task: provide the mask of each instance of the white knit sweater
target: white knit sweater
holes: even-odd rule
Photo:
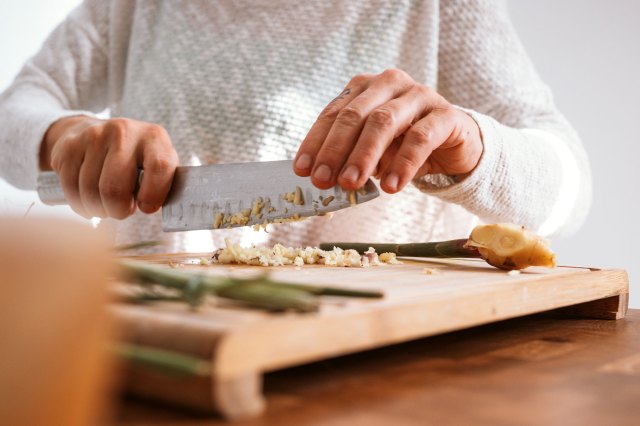
[[[270,235],[242,229],[171,234],[172,250],[208,250],[221,245],[224,236],[240,242],[280,242],[292,245],[314,245],[324,239],[401,242],[464,237],[476,220],[517,222],[547,235],[572,232],[583,222],[591,200],[591,184],[588,162],[577,135],[555,107],[548,87],[542,83],[510,24],[504,2],[489,0],[220,0],[216,1],[86,0],[50,36],[38,54],[28,61],[14,82],[0,98],[0,171],[3,178],[20,188],[34,189],[38,170],[38,147],[49,124],[64,116],[96,113],[108,109],[111,116],[122,116],[160,124],[168,130],[183,165],[291,159],[319,112],[356,73],[378,73],[387,68],[402,68],[416,80],[433,87],[454,104],[466,109],[479,124],[485,147],[480,163],[470,176],[457,184],[445,183],[436,176],[419,179],[396,196],[384,195],[372,202],[337,213],[331,220],[315,218],[299,223],[275,226]],[[137,214],[115,225],[118,243],[161,238],[161,216]]]

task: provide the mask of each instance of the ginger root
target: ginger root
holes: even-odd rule
[[[556,267],[556,261],[555,254],[551,251],[547,240],[527,230],[522,226],[506,223],[499,224],[480,225],[474,228],[465,246],[477,249],[482,258],[491,265],[504,270],[520,270],[531,266]]]

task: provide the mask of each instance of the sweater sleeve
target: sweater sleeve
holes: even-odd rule
[[[40,144],[47,129],[53,122],[62,117],[103,111],[107,105],[107,81],[108,65],[107,61],[108,3],[98,0],[88,0],[79,6],[52,32],[36,55],[28,60],[10,86],[0,96],[0,146],[3,154],[0,158],[0,176],[16,187],[23,189],[35,189],[37,180]]]
[[[439,186],[433,176],[413,180],[414,184],[423,191],[462,206],[487,222],[512,222],[521,224],[546,236],[565,235],[575,231],[585,220],[591,201],[591,177],[588,161],[578,136],[571,126],[555,107],[550,89],[542,82],[525,52],[510,22],[505,2],[498,0],[442,0],[440,6],[440,18],[438,91],[452,103],[459,106],[473,117],[479,126],[484,144],[484,152],[475,170],[461,182]]]

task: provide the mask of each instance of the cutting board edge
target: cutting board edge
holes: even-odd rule
[[[397,335],[385,334],[381,336],[374,330],[389,329],[382,324],[382,318],[398,315],[410,321],[425,315],[418,310],[424,309],[428,303],[421,302],[413,304],[407,302],[376,309],[375,321],[367,323],[363,321],[356,324],[365,327],[361,332],[365,335],[376,337],[367,341],[358,340],[351,335],[328,350],[309,351],[303,356],[287,356],[293,346],[273,347],[274,342],[290,342],[303,336],[320,323],[325,328],[332,330],[329,334],[335,336],[336,330],[343,334],[349,332],[347,317],[364,317],[369,313],[366,308],[341,315],[327,316],[318,315],[286,318],[262,322],[257,326],[248,326],[226,335],[217,349],[217,364],[215,370],[218,377],[232,377],[247,371],[271,371],[347,354],[445,333],[490,323],[600,300],[616,296],[628,294],[628,273],[622,269],[589,269],[582,273],[553,276],[560,281],[573,281],[577,278],[588,277],[587,282],[592,285],[590,294],[563,300],[556,303],[550,303],[543,298],[536,299],[526,310],[510,310],[507,302],[492,306],[479,317],[465,317],[449,324],[414,329]],[[270,358],[263,352],[250,351],[254,348],[264,348],[269,347],[271,353],[285,354],[283,356]],[[526,282],[528,288],[539,283],[546,283],[544,277]],[[605,287],[595,285],[598,278],[606,278],[609,285]],[[274,335],[287,336],[287,339],[268,339]],[[514,287],[504,288],[505,295]],[[538,289],[538,293],[542,293],[549,289]],[[425,323],[431,318],[426,318],[421,321]],[[247,347],[246,342],[251,342],[251,346]],[[440,298],[433,302],[443,302]],[[314,329],[322,335],[322,330]],[[246,364],[238,360],[248,361]]]

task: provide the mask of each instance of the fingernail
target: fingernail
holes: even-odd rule
[[[342,174],[342,178],[349,181],[353,182],[357,181],[360,175],[360,172],[357,166],[353,165],[349,165]]]
[[[310,168],[312,164],[310,155],[306,153],[302,154],[296,161],[296,167],[299,169],[306,169]]]
[[[385,186],[395,190],[397,189],[399,178],[397,174],[393,173],[387,176],[384,181]]]
[[[327,165],[323,164],[322,164],[315,170],[314,175],[313,175],[315,179],[325,182],[330,180],[332,175],[331,170]]]

